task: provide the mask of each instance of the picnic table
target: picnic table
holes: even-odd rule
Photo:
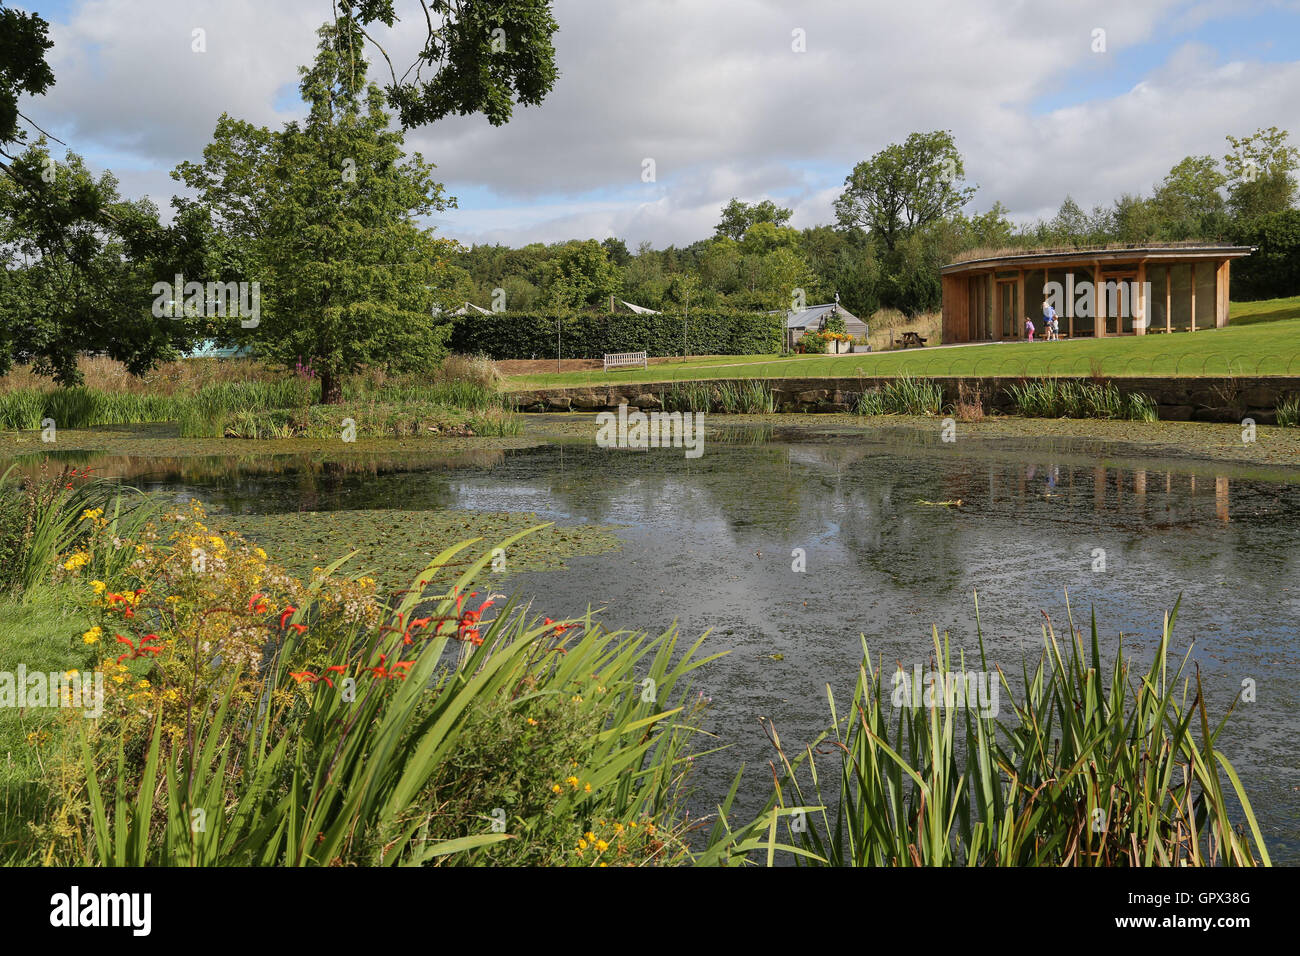
[[[901,338],[895,340],[895,345],[907,348],[914,346],[920,347],[924,347],[928,339],[919,335],[919,333],[912,331],[904,331]]]

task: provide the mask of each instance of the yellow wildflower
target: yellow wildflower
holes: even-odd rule
[[[105,582],[97,580],[90,582],[90,586],[96,595],[102,594],[106,588]]]
[[[102,635],[102,628],[96,625],[82,635],[83,643],[90,645],[97,643]]]

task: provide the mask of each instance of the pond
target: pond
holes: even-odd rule
[[[1300,472],[1133,457],[1121,447],[1076,440],[1026,439],[950,444],[906,430],[857,428],[827,433],[769,426],[757,431],[734,429],[694,460],[671,448],[636,451],[600,448],[586,440],[556,439],[521,448],[472,450],[446,457],[279,455],[272,457],[94,459],[140,486],[197,496],[213,510],[251,518],[290,512],[391,512],[394,528],[424,512],[530,512],[563,525],[610,529],[621,543],[566,555],[562,567],[511,574],[504,589],[533,599],[535,609],[556,619],[601,606],[607,626],[660,631],[676,621],[687,639],[713,629],[704,649],[730,653],[701,671],[696,686],[712,700],[709,727],[730,749],[697,761],[698,812],[709,812],[743,762],[742,810],[766,795],[772,750],[757,721],[768,717],[794,748],[826,727],[828,682],[838,698],[851,694],[864,634],[874,658],[909,670],[929,657],[933,626],[976,659],[975,591],[989,660],[1011,674],[1042,649],[1044,614],[1065,634],[1067,592],[1079,626],[1095,611],[1106,657],[1120,643],[1145,663],[1159,639],[1163,613],[1182,598],[1171,657],[1181,658],[1192,643],[1212,715],[1221,714],[1248,679],[1257,685],[1256,702],[1239,704],[1219,744],[1245,781],[1274,862],[1300,862]]]

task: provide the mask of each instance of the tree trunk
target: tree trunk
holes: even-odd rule
[[[320,373],[321,389],[321,404],[332,405],[342,404],[343,399],[341,378],[333,369],[322,369]]]

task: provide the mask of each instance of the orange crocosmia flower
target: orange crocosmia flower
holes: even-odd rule
[[[297,631],[298,634],[300,635],[308,629],[306,625],[298,624],[291,624],[290,627]]]
[[[268,607],[265,601],[263,600],[264,596],[261,592],[252,596],[248,603],[248,611],[251,613],[265,613]]]
[[[281,629],[284,629],[288,621],[297,610],[294,606],[288,604],[285,608],[280,617],[280,625]]]

